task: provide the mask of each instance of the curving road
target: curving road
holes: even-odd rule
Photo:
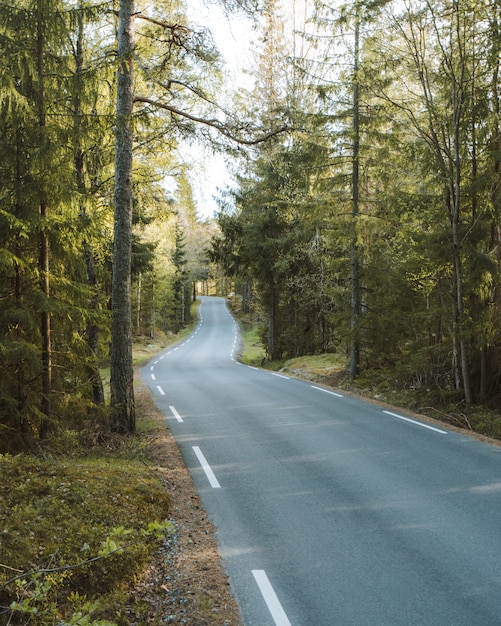
[[[143,369],[143,377],[152,390],[181,451],[209,515],[215,525],[224,562],[246,626],[449,625],[482,626],[501,625],[501,448],[409,418],[401,411],[391,411],[309,383],[241,365],[234,359],[238,346],[238,327],[220,298],[202,298],[198,329],[184,342],[164,351]]]

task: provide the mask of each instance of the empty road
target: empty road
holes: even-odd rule
[[[480,626],[501,625],[501,448],[411,418],[403,411],[384,408],[317,385],[239,364],[234,358],[238,347],[238,328],[221,298],[202,298],[199,327],[187,340],[164,351],[146,366],[142,373],[169,425],[215,527],[225,565],[246,626],[449,625]]]

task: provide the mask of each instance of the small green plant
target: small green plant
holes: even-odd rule
[[[71,625],[88,626],[116,626],[116,624],[107,620],[93,620],[93,614],[102,610],[102,603],[98,600],[88,600],[87,596],[76,590],[67,592],[69,582],[75,572],[122,554],[133,546],[151,539],[157,540],[165,535],[174,533],[174,526],[170,521],[156,522],[150,523],[139,531],[121,526],[112,529],[108,536],[102,541],[97,554],[85,560],[72,564],[63,564],[53,567],[20,573],[0,585],[0,592],[11,589],[16,599],[10,603],[8,623],[22,623],[22,617],[27,625],[36,615],[36,623],[41,625],[54,623],[54,617],[57,617],[59,626]],[[59,598],[66,596],[65,607],[60,607]],[[51,555],[50,561],[56,560],[56,555]]]

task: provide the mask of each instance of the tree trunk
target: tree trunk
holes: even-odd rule
[[[82,77],[84,69],[84,26],[82,12],[78,13],[78,32],[76,52],[75,82],[73,94],[74,140],[74,163],[77,188],[81,195],[79,215],[84,227],[87,219],[87,212],[84,197],[86,193],[86,188],[84,172],[84,152],[82,147],[81,126],[82,113],[81,108],[82,84]],[[93,400],[95,404],[105,404],[104,391],[97,360],[97,356],[99,341],[99,328],[96,323],[88,322],[86,330],[88,347],[91,355],[87,366],[89,378],[91,382]],[[97,276],[93,251],[89,243],[84,240],[83,245],[83,256],[86,273],[87,283],[93,293],[89,303],[90,310],[97,310]]]
[[[271,290],[271,298],[269,316],[268,343],[268,355],[271,360],[277,360],[281,358],[281,354],[279,349],[277,340],[278,336],[278,307],[279,299],[278,290],[273,286]]]
[[[44,297],[42,306],[40,323],[42,343],[41,353],[42,369],[42,389],[41,412],[43,416],[39,433],[41,438],[47,437],[49,429],[49,421],[51,413],[52,369],[51,332],[51,319],[49,309],[50,287],[50,254],[49,239],[47,229],[48,206],[46,184],[43,173],[49,171],[46,164],[42,170],[42,179],[40,183],[39,199],[40,225],[39,257],[40,287]],[[37,64],[38,92],[38,120],[40,135],[40,140],[44,145],[47,140],[46,136],[45,89],[44,61],[45,49],[44,17],[41,6],[39,9],[37,31]]]
[[[464,398],[467,406],[472,405],[472,395],[469,368],[469,352],[465,326],[466,318],[464,307],[462,249],[460,227],[461,203],[461,189],[462,171],[460,127],[463,115],[464,83],[462,79],[458,85],[453,82],[453,100],[454,122],[453,136],[454,156],[454,172],[451,208],[451,220],[453,260],[457,319],[457,333],[460,351],[460,360]]]
[[[350,250],[351,266],[351,305],[349,379],[355,379],[359,373],[360,357],[360,295],[359,272],[359,257],[357,241],[357,218],[359,214],[359,164],[360,132],[359,71],[360,7],[358,2],[356,2],[354,57],[353,106],[353,143],[352,166],[352,237]]]
[[[131,310],[131,251],[132,229],[132,132],[133,78],[132,69],[134,6],[134,0],[120,0],[118,31],[117,115],[116,121],[115,173],[114,196],[114,236],[112,290],[112,319],[110,369],[111,407],[111,426],[114,431],[121,433],[132,433],[135,429],[135,416],[132,357]]]

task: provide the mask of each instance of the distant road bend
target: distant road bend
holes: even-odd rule
[[[246,626],[434,625],[475,626],[501,625],[501,448],[413,419],[400,410],[389,410],[308,382],[238,364],[235,357],[239,342],[238,327],[221,298],[202,298],[199,325],[189,338],[159,354],[142,372],[175,438],[217,532],[221,553]]]

